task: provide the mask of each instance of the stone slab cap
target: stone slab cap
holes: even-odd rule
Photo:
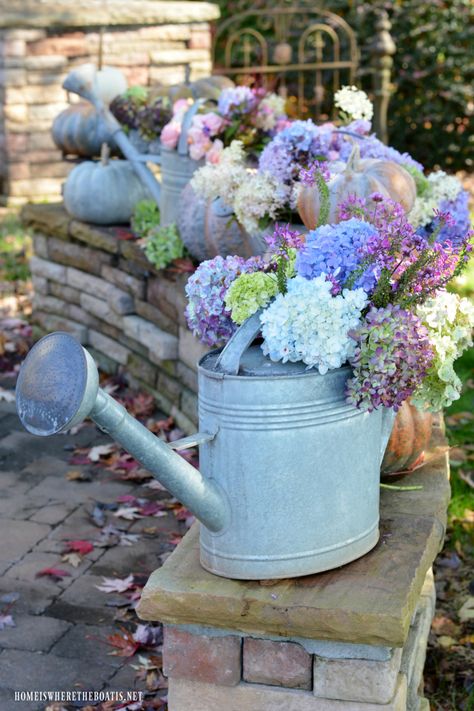
[[[138,26],[177,23],[198,23],[210,21],[218,18],[220,13],[218,6],[209,2],[187,1],[121,0],[78,0],[73,3],[63,0],[56,2],[47,1],[40,3],[36,0],[15,0],[9,2],[1,1],[0,28],[37,28],[107,26]]]
[[[204,570],[199,563],[199,525],[194,526],[161,568],[152,574],[143,592],[137,612],[142,619],[157,620],[169,624],[196,624],[262,636],[271,635],[397,647],[404,645],[426,575],[441,546],[444,535],[446,510],[449,501],[448,462],[444,440],[438,430],[432,443],[433,453],[428,464],[401,482],[424,486],[422,491],[381,490],[381,537],[376,547],[365,556],[339,569],[304,577],[264,583],[232,580],[216,576]]]

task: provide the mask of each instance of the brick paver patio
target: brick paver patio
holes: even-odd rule
[[[130,481],[121,481],[113,472],[94,467],[91,481],[70,481],[66,475],[71,470],[86,471],[92,467],[72,465],[68,462],[75,447],[89,447],[110,441],[90,422],[74,435],[60,435],[46,439],[35,437],[23,431],[12,403],[0,403],[0,613],[10,611],[17,626],[0,629],[0,708],[4,711],[34,711],[46,708],[44,703],[18,703],[13,700],[14,690],[96,690],[107,689],[128,690],[144,688],[144,681],[137,682],[129,659],[110,655],[113,648],[106,643],[107,635],[119,631],[126,615],[123,595],[102,592],[95,587],[103,582],[103,576],[125,578],[132,572],[144,578],[162,563],[162,557],[173,548],[169,535],[179,532],[181,525],[170,512],[161,518],[147,517],[132,521],[115,518],[112,511],[106,511],[106,521],[141,536],[132,546],[95,547],[76,568],[61,560],[67,541],[81,539],[93,542],[99,539],[100,530],[89,515],[97,501],[110,505],[126,494],[153,499],[167,497],[165,492],[156,492]],[[35,577],[44,568],[59,568],[71,574],[57,582],[50,577]],[[135,625],[125,622],[125,626],[133,632]]]

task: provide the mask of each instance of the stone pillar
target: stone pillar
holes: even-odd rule
[[[381,512],[381,540],[374,550],[362,558],[336,570],[300,578],[277,581],[238,581],[220,578],[205,571],[199,564],[199,525],[194,526],[160,570],[153,573],[144,590],[137,612],[143,619],[161,621],[164,625],[163,668],[169,679],[169,711],[305,711],[429,711],[429,704],[423,695],[423,669],[429,632],[435,606],[435,591],[431,565],[442,543],[449,495],[448,466],[442,432],[436,428],[431,447],[439,453],[424,468],[410,475],[410,484],[422,486],[424,491],[382,491]]]
[[[28,0],[23,2],[0,0],[0,200],[5,204],[20,204],[27,201],[59,198],[63,181],[74,164],[63,161],[51,138],[51,126],[54,119],[69,103],[61,84],[70,70],[85,62],[98,63],[100,36],[98,28],[103,26],[102,57],[104,65],[115,66],[123,71],[130,83],[145,86],[177,83],[184,80],[187,67],[193,79],[211,74],[211,39],[209,22],[219,15],[217,6],[207,2],[179,0],[156,2],[152,0],[105,0],[99,3],[94,0],[79,0],[75,3]]]

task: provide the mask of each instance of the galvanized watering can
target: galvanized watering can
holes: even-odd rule
[[[176,150],[171,150],[161,146],[161,155],[145,155],[137,150],[112,114],[95,90],[96,70],[93,65],[87,64],[71,72],[63,83],[63,88],[82,97],[93,104],[111,136],[124,155],[131,163],[134,169],[160,208],[160,222],[163,226],[177,221],[180,205],[179,200],[181,192],[196,170],[202,165],[202,161],[192,160],[188,154],[188,131],[194,116],[205,101],[201,99],[196,100],[187,112],[183,120],[179,142]],[[161,164],[161,184],[146,164],[148,162]]]
[[[301,363],[272,363],[253,342],[260,325],[257,313],[239,329],[223,351],[211,351],[199,363],[199,433],[167,445],[129,415],[125,409],[99,387],[96,367],[90,355],[70,335],[58,332],[48,335],[36,344],[21,367],[16,394],[18,414],[27,431],[45,436],[66,430],[88,416],[137,459],[201,520],[201,564],[209,571],[225,577],[244,579],[280,578],[305,575],[338,567],[367,553],[378,541],[380,464],[394,418],[389,410],[363,413],[345,402],[344,389],[351,370],[345,366],[321,376]],[[199,445],[201,473],[172,450]]]

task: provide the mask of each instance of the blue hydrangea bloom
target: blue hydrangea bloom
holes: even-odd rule
[[[348,278],[360,265],[364,257],[365,252],[364,248],[369,240],[377,236],[377,229],[372,225],[356,218],[352,218],[335,225],[324,225],[308,233],[304,247],[298,252],[296,262],[296,272],[307,279],[312,279],[322,274],[330,276],[342,287]],[[366,270],[356,281],[352,288],[363,288],[368,294],[375,288],[379,274],[379,268],[375,265],[371,265]]]
[[[458,194],[454,200],[442,200],[438,206],[438,210],[443,213],[448,212],[453,219],[454,223],[453,225],[446,224],[441,230],[438,236],[437,241],[441,243],[448,241],[455,247],[459,247],[465,239],[468,232],[471,228],[471,223],[469,207],[469,193],[465,190],[460,190]],[[433,232],[436,222],[434,221],[427,225],[418,229],[416,232],[426,238]]]

